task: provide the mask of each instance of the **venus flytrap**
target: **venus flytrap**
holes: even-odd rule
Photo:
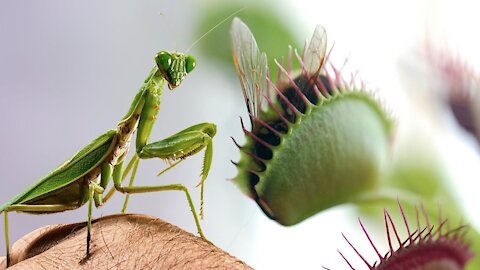
[[[332,66],[333,76],[324,66],[327,42],[325,30],[318,25],[301,57],[295,49],[294,54],[303,69],[298,73],[293,73],[290,69],[292,58],[291,50],[286,67],[278,63],[279,79],[273,83],[269,76],[266,53],[260,53],[253,35],[245,24],[238,19],[234,19],[231,31],[233,46],[234,61],[243,91],[251,122],[252,129],[248,130],[241,124],[247,138],[245,145],[239,147],[241,151],[241,158],[237,164],[238,174],[234,180],[241,190],[257,202],[267,216],[284,225],[293,225],[327,208],[352,201],[358,196],[376,189],[384,162],[388,159],[392,129],[392,124],[377,101],[368,93],[355,88],[354,83],[346,83]],[[262,106],[263,98],[267,102],[266,106]]]

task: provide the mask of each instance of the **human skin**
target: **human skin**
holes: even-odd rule
[[[252,269],[251,267],[205,240],[157,218],[149,216],[134,214],[108,216],[95,220],[92,226],[92,235],[90,256],[85,257],[86,239],[86,223],[47,226],[36,230],[26,235],[13,244],[10,254],[12,267],[8,269],[208,269]],[[0,269],[5,269],[6,263],[5,257],[0,257]]]

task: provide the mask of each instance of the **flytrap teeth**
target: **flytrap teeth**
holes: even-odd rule
[[[295,81],[291,77],[289,72],[275,60],[275,62],[280,72],[284,73],[287,79],[291,86],[295,91],[296,93],[304,103],[304,105],[308,106],[309,105],[313,105],[305,96],[305,95],[299,88],[299,87]]]
[[[298,116],[302,114],[278,88],[275,84],[274,85],[268,77],[267,76],[267,80],[274,90],[278,96],[281,103],[282,103],[282,100],[284,105],[284,110],[287,110],[287,115],[289,122],[294,123],[295,123],[295,116]]]
[[[279,116],[279,117],[285,125],[285,129],[284,133],[287,133],[288,131],[288,127],[291,122],[286,118],[283,115],[275,105],[273,105],[273,102],[270,97],[267,96],[266,99],[269,106],[273,109],[277,116]]]
[[[237,143],[237,142],[234,137],[230,136],[232,137],[230,137],[236,146],[241,150],[243,149],[243,147]]]
[[[251,157],[256,161],[255,163],[259,168],[259,172],[261,172],[265,170],[266,168],[265,162],[268,161],[253,153],[252,153],[247,150],[243,147],[239,145],[233,137],[231,137],[234,143],[240,150],[242,152]],[[239,165],[239,163],[232,160],[230,160],[234,165],[238,167]]]
[[[282,63],[275,60],[278,70],[279,77],[276,84],[272,83],[271,79],[267,76],[267,84],[273,91],[276,95],[277,101],[282,107],[284,116],[290,123],[295,123],[298,117],[306,114],[309,107],[319,104],[321,100],[329,99],[345,91],[352,90],[355,88],[355,82],[352,77],[350,84],[342,77],[340,70],[336,68],[333,64],[327,61],[316,73],[312,74],[308,71],[299,53],[295,49],[295,56],[301,67],[301,74],[294,78],[291,72],[292,53],[290,51],[287,67],[285,68]],[[269,101],[269,107],[274,107]]]
[[[278,137],[281,137],[282,135],[282,134],[270,125],[259,118],[254,116],[250,114],[250,117],[255,121],[253,122],[259,123],[259,124],[267,129],[273,133]]]
[[[244,130],[245,134],[245,135],[250,137],[256,142],[271,150],[274,146],[265,141],[253,133],[247,130]]]

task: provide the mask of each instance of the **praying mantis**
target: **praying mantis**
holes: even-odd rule
[[[7,266],[9,262],[8,213],[13,211],[34,214],[47,214],[77,209],[88,202],[86,255],[90,254],[90,244],[93,202],[97,208],[107,202],[116,190],[127,195],[122,212],[124,212],[128,201],[128,194],[173,190],[183,191],[186,197],[194,219],[198,233],[201,237],[205,239],[195,208],[188,190],[184,185],[179,184],[148,186],[134,186],[133,182],[140,159],[160,158],[169,162],[170,166],[159,174],[160,175],[188,157],[205,149],[200,181],[197,186],[200,186],[200,217],[203,217],[203,197],[204,183],[208,175],[212,160],[212,139],[216,133],[216,125],[212,123],[202,123],[194,125],[159,141],[149,143],[151,132],[160,108],[162,90],[166,81],[171,91],[180,85],[184,79],[195,67],[195,60],[192,56],[174,52],[160,51],[155,57],[156,64],[135,96],[127,113],[120,121],[115,129],[110,130],[98,137],[68,160],[19,194],[0,206],[0,213],[4,212],[5,236],[7,259]],[[123,168],[135,131],[136,135],[135,142],[136,150],[125,168]],[[125,187],[122,183],[131,170],[132,172],[129,185]],[[112,177],[114,186],[110,188],[109,192],[105,192]]]

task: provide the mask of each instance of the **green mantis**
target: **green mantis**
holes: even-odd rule
[[[138,164],[140,159],[159,158],[173,163],[167,169],[171,168],[189,156],[205,149],[200,181],[198,185],[201,187],[201,201],[200,216],[203,217],[203,187],[212,162],[212,139],[216,133],[216,126],[211,123],[203,123],[191,126],[163,140],[149,143],[150,134],[160,108],[162,90],[166,80],[170,91],[180,85],[187,74],[195,68],[195,59],[191,56],[178,53],[171,53],[162,50],[155,57],[156,65],[151,71],[133,100],[129,110],[117,125],[116,129],[107,131],[78,152],[67,161],[25,190],[7,202],[0,206],[0,213],[4,212],[5,235],[7,258],[7,266],[9,262],[8,213],[13,211],[34,214],[47,214],[77,209],[88,202],[87,242],[86,255],[90,253],[90,239],[93,202],[97,208],[101,206],[117,191],[127,195],[122,212],[125,211],[129,194],[171,190],[182,191],[186,195],[199,235],[205,238],[200,225],[198,217],[189,192],[185,186],[180,184],[149,186],[134,186],[133,182]],[[136,151],[124,170],[123,166],[135,131],[136,131]],[[127,187],[121,184],[132,170],[130,183]],[[114,186],[106,193],[110,178],[113,178]]]

